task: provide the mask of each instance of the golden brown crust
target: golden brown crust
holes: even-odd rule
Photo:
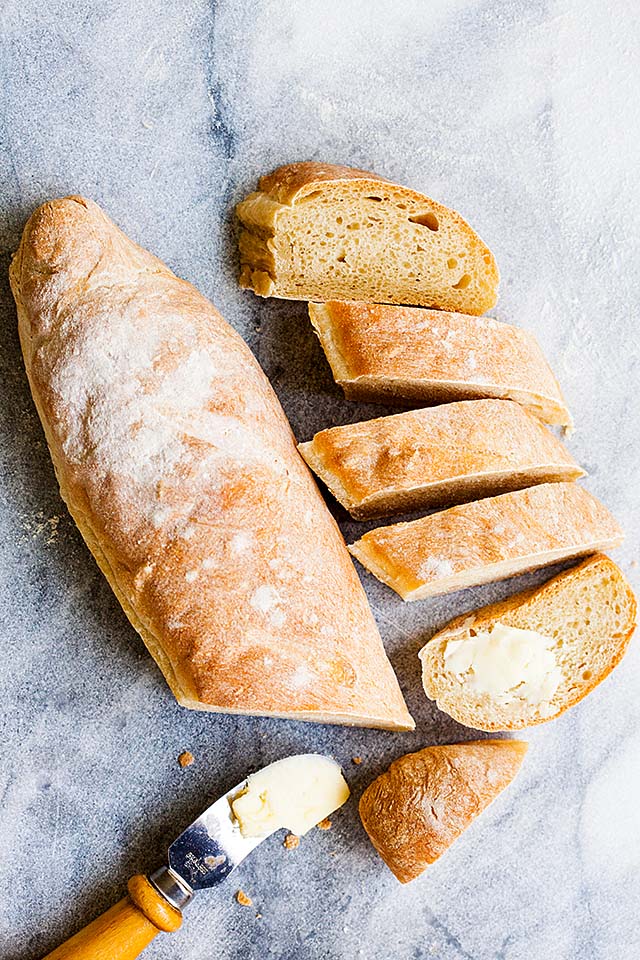
[[[539,420],[513,401],[487,399],[446,404],[323,430],[298,448],[308,464],[345,508],[358,520],[458,503],[546,482],[575,480],[585,474],[561,443]]]
[[[335,377],[349,399],[408,405],[491,397],[514,399],[547,423],[570,426],[572,421],[559,386],[534,336],[526,330],[489,318],[420,308],[357,302],[309,303],[309,315]]]
[[[274,200],[283,204],[289,204],[308,188],[312,188],[316,185],[325,181],[333,181],[361,179],[377,182],[391,182],[387,179],[372,172],[337,164],[326,164],[313,161],[302,161],[282,166],[270,173],[261,177],[259,183],[259,190],[268,195]]]
[[[562,560],[597,552],[617,546],[622,542],[623,532],[609,511],[583,487],[573,482],[546,484],[454,507],[414,521],[377,527],[348,548],[371,572],[407,600],[414,600],[504,578]]]
[[[475,742],[429,747],[394,761],[387,772],[378,777],[364,792],[359,804],[360,817],[374,847],[400,882],[406,883],[414,879],[443,854],[470,824],[514,778],[520,767],[528,747],[526,742],[511,740],[483,740]]]
[[[339,533],[295,447],[293,436],[275,394],[247,346],[204,297],[119,231],[95,204],[78,197],[46,203],[31,216],[10,271],[25,363],[65,501],[129,618],[157,661],[181,704],[206,710],[294,717],[298,719],[405,728],[411,723],[361,587]]]
[[[595,554],[537,587],[522,591],[503,600],[457,617],[436,633],[420,651],[423,686],[428,697],[436,701],[439,708],[467,726],[487,731],[518,730],[553,720],[586,697],[613,671],[623,658],[636,628],[637,602],[634,594],[618,566],[605,554]],[[605,638],[605,658],[601,659],[599,647],[586,644],[577,659],[582,662],[579,674],[573,674],[567,659],[568,637],[562,636],[564,646],[561,661],[564,677],[549,707],[542,712],[536,709],[516,708],[515,712],[489,704],[485,706],[481,718],[465,703],[441,688],[437,678],[443,652],[449,640],[463,638],[471,627],[475,631],[489,630],[496,622],[522,629],[532,629],[544,634],[551,631],[546,629],[544,611],[549,611],[549,618],[561,626],[564,620],[577,622],[580,617],[590,618],[594,631],[598,613],[610,600],[594,586],[584,592],[584,587],[590,577],[596,583],[614,583],[624,602],[617,602],[625,622]],[[593,616],[582,611],[589,606],[597,611]]]

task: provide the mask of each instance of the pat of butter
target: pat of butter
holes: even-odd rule
[[[497,621],[489,631],[480,631],[475,635],[462,640],[450,640],[444,651],[446,669],[455,674],[457,678],[467,689],[479,693],[487,693],[501,704],[505,705],[518,700],[525,700],[533,706],[552,699],[562,679],[562,673],[557,663],[553,649],[554,640],[537,632],[511,627]]]
[[[244,837],[264,837],[281,828],[287,828],[298,836],[302,836],[318,823],[346,802],[350,792],[338,764],[329,757],[313,754],[305,754],[285,758],[264,768],[248,778],[247,786],[231,803],[232,810]]]

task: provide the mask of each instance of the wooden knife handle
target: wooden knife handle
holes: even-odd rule
[[[172,932],[178,929],[182,922],[182,913],[170,904],[158,893],[145,876],[137,875],[128,881],[128,895],[42,960],[134,960],[161,931]]]

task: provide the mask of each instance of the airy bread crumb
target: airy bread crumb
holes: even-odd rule
[[[358,756],[356,756],[352,758],[352,762],[357,765],[360,765],[362,762],[362,757]]]
[[[179,765],[183,768],[185,768],[193,764],[195,759],[193,755],[190,751],[184,751],[179,755],[178,760]]]
[[[332,826],[332,822],[329,818],[325,818],[317,824],[317,828],[324,831],[330,830]]]
[[[283,842],[283,846],[288,850],[294,849],[300,846],[300,837],[294,834],[290,833],[285,838]]]
[[[238,903],[243,906],[253,906],[253,901],[242,889],[238,889],[236,893],[236,899]]]

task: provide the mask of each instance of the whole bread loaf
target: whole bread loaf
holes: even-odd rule
[[[373,173],[340,165],[301,162],[283,166],[259,180],[259,188],[236,207],[241,227],[239,242],[241,265],[240,284],[260,295],[307,300],[370,300],[378,302],[416,304],[480,315],[496,303],[499,276],[496,263],[489,249],[458,213],[411,189],[399,186]]]
[[[96,204],[77,196],[45,203],[30,218],[11,266],[11,284],[18,310],[20,336],[29,380],[48,442],[63,497],[89,547],[131,621],[159,665],[179,702],[191,708],[403,729],[413,726],[359,581],[338,530],[295,446],[294,438],[274,392],[247,346],[203,296],[118,230]]]

